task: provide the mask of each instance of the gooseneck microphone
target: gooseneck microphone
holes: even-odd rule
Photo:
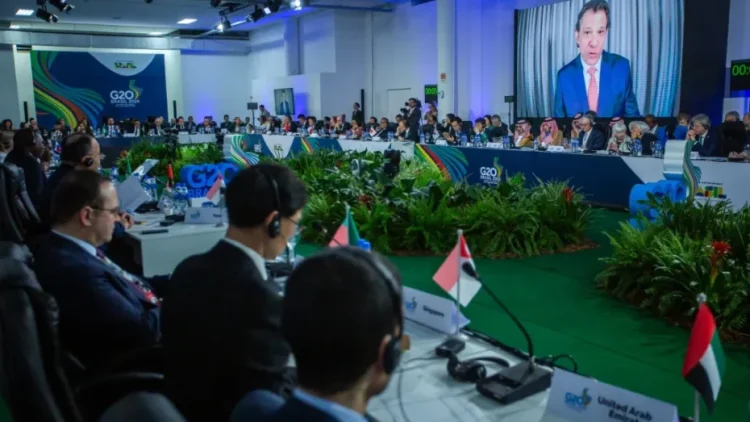
[[[477,390],[483,395],[504,404],[510,404],[547,389],[551,386],[552,370],[547,368],[536,365],[532,339],[522,323],[482,281],[471,263],[465,262],[461,268],[465,273],[479,281],[496,304],[512,319],[524,336],[527,342],[527,360],[523,361],[516,365],[506,368],[490,377],[480,380],[477,384]]]

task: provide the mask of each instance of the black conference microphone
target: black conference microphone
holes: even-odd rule
[[[315,230],[321,232],[324,237],[328,237],[328,231],[323,225],[320,221],[315,221],[311,223],[311,227]],[[334,238],[330,239],[337,244],[337,245],[342,247],[346,247],[349,245],[345,245],[341,243],[334,237]]]
[[[521,322],[481,280],[473,266],[466,261],[461,268],[465,273],[479,281],[484,289],[504,312],[512,319],[524,336],[527,342],[528,359],[516,365],[506,368],[499,372],[478,382],[477,389],[482,395],[507,405],[526,398],[549,388],[551,384],[552,370],[535,364],[532,339]]]

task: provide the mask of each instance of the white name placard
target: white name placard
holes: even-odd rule
[[[678,422],[679,418],[676,406],[586,377],[559,369],[555,369],[545,412],[541,422]]]
[[[228,222],[228,217],[226,208],[200,208],[193,207],[185,209],[185,224],[216,224],[221,222],[226,223]],[[223,212],[223,218],[221,217]]]
[[[548,145],[547,151],[552,152],[566,152],[564,146],[558,145],[550,145],[549,147]]]
[[[435,143],[435,145],[443,146],[447,146],[448,144],[446,140],[437,140]]]
[[[489,142],[486,144],[487,148],[500,149],[502,149],[502,143],[496,142]]]
[[[407,287],[403,287],[403,298],[405,309],[405,318],[409,319],[442,332],[448,334],[454,334],[456,331],[456,321],[460,330],[471,322],[457,310],[456,303],[451,300],[423,292],[419,290]]]

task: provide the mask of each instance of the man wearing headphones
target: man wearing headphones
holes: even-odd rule
[[[304,185],[289,167],[269,164],[260,164],[241,171],[229,182],[225,198],[229,220],[229,227],[225,238],[208,252],[188,258],[179,265],[172,276],[173,292],[164,299],[162,318],[163,341],[165,354],[165,381],[168,394],[189,421],[227,421],[233,408],[246,393],[258,389],[265,389],[284,396],[293,386],[288,365],[290,349],[281,332],[282,301],[276,284],[267,277],[265,261],[275,259],[286,247],[287,241],[298,233],[302,210],[309,199]]]
[[[363,422],[367,420],[366,411],[370,399],[385,390],[400,361],[403,324],[403,308],[401,279],[394,267],[384,257],[353,248],[343,247],[328,249],[303,261],[287,280],[282,319],[282,332],[290,345],[295,359],[299,386],[288,401],[275,411],[266,409],[274,397],[265,392],[257,391],[247,395],[233,415],[231,422],[262,420],[272,422],[323,421],[346,421]],[[257,419],[258,415],[267,417]]]

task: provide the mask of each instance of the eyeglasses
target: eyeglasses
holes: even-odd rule
[[[93,209],[99,211],[107,212],[115,216],[119,216],[120,212],[120,207],[118,206],[110,209],[97,207],[90,207]]]
[[[295,221],[289,218],[286,218],[295,226],[295,230],[293,234],[293,237],[298,237],[302,232],[304,228],[301,226],[300,225],[300,221]]]

